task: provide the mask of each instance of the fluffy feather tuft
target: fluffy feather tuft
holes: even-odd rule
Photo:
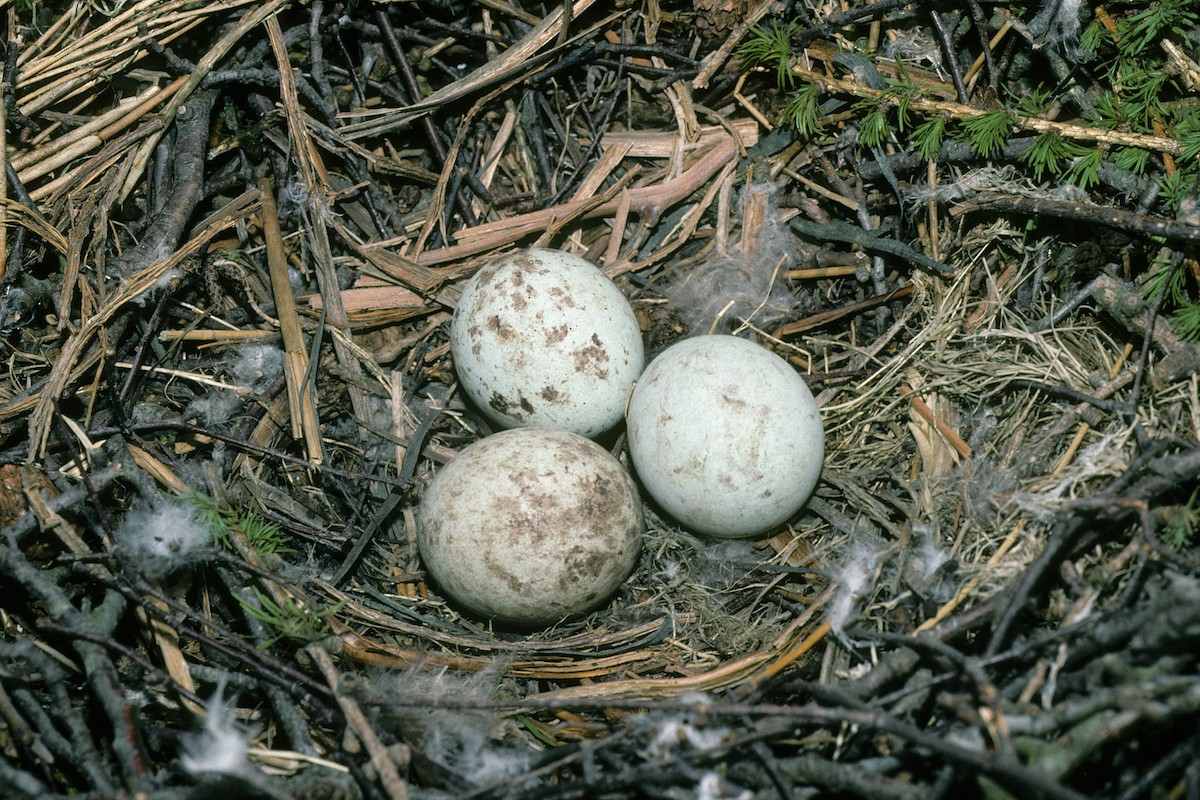
[[[835,571],[837,587],[829,610],[829,620],[833,630],[840,633],[854,618],[857,600],[871,591],[879,563],[880,551],[864,542],[857,542],[851,546],[842,564]]]
[[[484,786],[528,769],[533,754],[527,747],[512,743],[518,738],[510,728],[515,724],[487,708],[487,703],[503,691],[498,663],[497,669],[474,673],[462,673],[420,665],[398,672],[377,672],[362,676],[349,684],[377,710],[380,723],[429,758],[475,786]]]
[[[702,776],[696,788],[696,800],[752,800],[753,792],[746,790],[740,790],[724,781],[715,771],[707,771]]]
[[[165,498],[155,505],[138,507],[128,512],[115,532],[116,541],[135,559],[148,575],[161,578],[183,566],[191,565],[204,558],[213,545],[213,533],[194,506],[183,499]]]
[[[1040,10],[1027,26],[1028,31],[1042,43],[1064,47],[1070,53],[1076,52],[1073,45],[1081,25],[1081,10],[1083,6],[1082,0],[1043,0]]]
[[[796,302],[785,277],[788,269],[796,262],[794,241],[780,217],[775,198],[776,188],[769,184],[752,184],[742,195],[743,245],[693,266],[685,272],[676,272],[669,277],[665,293],[693,336],[732,330],[745,322],[757,325],[767,324],[790,313]]]
[[[181,763],[184,770],[194,777],[211,774],[244,776],[253,771],[248,759],[249,746],[253,733],[236,721],[233,701],[224,699],[224,686],[220,684],[207,703],[203,731],[185,738]]]

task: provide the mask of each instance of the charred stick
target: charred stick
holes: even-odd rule
[[[75,485],[47,500],[50,511],[61,512],[74,507],[86,501],[91,491],[98,491],[108,485],[122,475],[123,469],[119,463],[115,463],[89,474],[91,487],[80,484]],[[24,538],[38,529],[39,522],[36,514],[25,514],[5,529],[4,534],[10,538],[13,543],[19,544]],[[0,544],[0,558],[3,554],[3,546]]]
[[[34,700],[30,691],[18,685],[11,694],[0,684],[0,717],[5,723],[11,750],[15,749],[23,755],[28,754],[26,760],[52,763],[56,756],[70,763],[69,745],[49,722],[49,718],[41,704]]]
[[[324,8],[324,0],[313,0],[310,9],[308,31],[309,57],[309,73],[314,84],[324,98],[332,98],[333,93],[327,77],[321,29],[321,24]],[[332,103],[327,101],[325,105],[332,109]]]
[[[799,235],[816,239],[835,240],[861,245],[866,250],[877,253],[885,253],[905,259],[936,274],[947,276],[954,274],[954,270],[938,261],[930,258],[901,242],[881,236],[844,222],[832,221],[825,224],[820,224],[801,219],[797,217],[789,221],[788,225]]]
[[[965,86],[955,51],[955,46],[952,36],[952,31],[947,29],[938,11],[930,5],[927,11],[936,34],[948,68],[951,74],[960,104],[968,105],[970,101],[969,95]]]
[[[867,19],[875,18],[889,11],[910,5],[912,0],[878,0],[877,2],[827,15],[820,23],[801,30],[794,39],[794,46],[802,46],[816,40],[832,36],[842,27]]]
[[[771,750],[761,741],[756,741],[751,744],[751,751],[763,766],[776,790],[783,800],[792,800],[793,796],[790,780],[783,770],[779,761]]]
[[[139,743],[140,737],[132,710],[120,683],[115,666],[102,647],[76,637],[71,643],[83,663],[85,675],[94,695],[98,699],[111,727],[111,745],[124,786],[131,791],[146,793],[149,789],[148,776]],[[42,602],[51,619],[70,629],[86,632],[103,637],[112,637],[126,609],[125,597],[113,590],[105,591],[103,600],[89,613],[85,614],[78,609],[50,574],[32,565],[21,550],[11,527],[4,532],[5,545],[0,545],[0,570],[8,574]]]
[[[598,124],[592,124],[591,116],[585,112],[585,118],[590,126],[591,143],[586,150],[578,159],[572,172],[563,183],[548,204],[552,206],[558,204],[568,192],[572,190],[578,181],[582,178],[584,171],[591,163],[594,156],[600,148],[602,141],[602,134],[607,128],[619,100],[619,94],[614,92]],[[618,86],[623,76],[623,62],[618,64],[617,81]],[[581,104],[581,109],[586,109],[586,104]]]
[[[1024,389],[1060,396],[1073,402],[1090,405],[1109,415],[1119,417],[1127,411],[1123,403],[1103,399],[1087,393],[1078,391],[1065,386],[1024,379],[1015,379],[1007,385],[1013,388]]]
[[[548,195],[552,189],[554,177],[554,171],[551,166],[543,129],[541,124],[536,101],[536,95],[532,89],[527,89],[521,103],[523,127],[534,156],[534,161],[537,167],[542,183],[542,190],[539,194]]]
[[[1007,593],[1008,602],[992,631],[992,635],[984,652],[985,658],[995,656],[1008,646],[1015,625],[1022,614],[1031,596],[1040,588],[1047,577],[1060,563],[1067,553],[1082,543],[1090,542],[1095,537],[1083,529],[1084,520],[1078,516],[1069,521],[1059,521],[1040,555],[1028,566]]]
[[[275,683],[293,694],[317,697],[326,702],[329,698],[328,687],[264,651],[245,642],[234,632],[221,623],[156,588],[134,573],[131,580],[132,587],[117,587],[137,602],[152,616],[162,618],[174,627],[181,637],[189,637],[250,668],[262,678]],[[185,619],[195,621],[199,627],[194,628],[180,623],[178,619],[165,617],[168,608]],[[142,596],[157,599],[167,609],[145,601]]]
[[[313,466],[307,459],[294,456],[278,449],[254,444],[242,438],[223,433],[219,430],[206,428],[182,421],[170,420],[162,420],[157,422],[132,424],[127,427],[113,425],[98,427],[89,431],[89,437],[104,438],[121,433],[133,432],[173,430],[193,435],[204,435],[248,451],[271,457],[289,465],[320,472],[357,482],[368,478],[372,481],[394,486],[407,487],[410,483],[385,475],[370,475],[341,469],[323,464]]]
[[[331,101],[297,69],[294,76],[298,94],[304,97],[317,111],[320,118],[328,124],[333,124],[336,117],[336,111]]]
[[[419,102],[422,96],[420,89],[403,48],[390,21],[386,6],[380,5],[376,10],[376,17],[386,45],[387,50],[407,89],[410,103]],[[421,117],[421,124],[426,133],[440,166],[444,166],[447,155],[447,149],[430,115],[426,114]],[[452,198],[467,227],[473,227],[476,223],[476,218],[466,198],[460,194],[455,194]]]
[[[362,63],[356,68],[352,66],[352,58],[343,36],[343,26],[339,24],[334,29],[334,39],[346,65],[346,70],[354,88],[354,106],[360,106],[366,102],[366,92],[364,81],[369,72],[365,56]],[[360,69],[363,73],[360,79]]]
[[[14,791],[26,797],[34,797],[45,798],[49,796],[48,789],[40,780],[30,773],[10,765],[7,759],[0,759],[0,785],[8,786]]]
[[[15,226],[15,230],[9,241],[10,250],[7,256],[2,280],[0,284],[6,286],[11,285],[22,273],[23,247],[27,230],[24,225]],[[5,158],[6,175],[9,183],[17,200],[39,218],[46,221],[39,208],[28,192],[9,159]],[[4,325],[8,321],[0,319],[0,325]]]
[[[180,56],[171,48],[161,43],[157,39],[147,36],[145,44],[147,50],[162,58],[166,63],[169,69],[177,76],[192,74],[196,69],[196,63]],[[138,26],[139,35],[146,36],[149,32],[148,26],[143,23]]]
[[[9,38],[6,44],[3,83],[3,99],[7,121],[21,127],[26,128],[35,133],[40,130],[40,126],[33,120],[20,111],[16,101],[15,90],[20,50],[19,43]]]
[[[61,756],[66,763],[73,763],[81,775],[85,775],[98,791],[112,791],[114,787],[111,762],[104,761],[96,747],[89,721],[85,719],[84,712],[75,701],[76,684],[68,679],[67,673],[59,663],[37,648],[30,646],[23,656],[31,662],[30,675],[40,675],[49,696],[49,706],[56,715],[55,731],[64,730],[69,752]]]
[[[169,254],[175,250],[197,205],[202,197],[205,159],[210,127],[210,116],[216,97],[216,90],[198,90],[176,113],[176,146],[171,172],[171,191],[160,213],[153,219],[139,243],[125,252],[117,262],[116,271],[123,278],[134,274]]]
[[[1044,216],[1102,225],[1127,233],[1155,236],[1191,243],[1200,242],[1200,226],[1161,217],[1147,216],[1119,208],[1086,204],[1042,198],[1005,195],[994,192],[984,192],[962,202],[949,211],[956,216],[964,212],[977,210],[1000,211],[1010,211],[1037,217]]]
[[[1200,737],[1194,735],[1186,738],[1172,749],[1169,753],[1148,769],[1143,769],[1139,777],[1118,796],[1114,800],[1138,800],[1138,798],[1156,796],[1157,793],[1169,794],[1168,779],[1186,769],[1190,763],[1194,765],[1197,753],[1200,748]],[[1159,793],[1154,792],[1156,785],[1161,789]]]
[[[584,63],[609,66],[615,69],[622,65],[625,71],[657,77],[677,75],[676,80],[693,77],[699,72],[699,62],[663,45],[616,44],[605,42],[586,42],[574,47],[562,56],[559,60],[530,76],[526,82],[530,85],[538,85],[554,78],[560,74]],[[676,67],[656,67],[649,64],[629,62],[630,58],[645,59],[656,56],[666,62],[677,63]],[[600,56],[620,56],[617,60]]]
[[[998,72],[994,62],[988,34],[988,21],[978,0],[968,0],[968,6],[971,13],[972,24],[977,33],[980,43],[985,65],[988,75],[988,84],[994,91],[997,87]]]
[[[123,409],[132,389],[139,379],[142,373],[142,366],[145,361],[147,349],[150,347],[152,338],[158,330],[163,318],[164,311],[171,294],[167,292],[163,292],[156,303],[150,319],[146,324],[145,328],[135,348],[131,366],[126,375],[117,396],[117,405]]]
[[[807,753],[780,759],[779,767],[788,783],[794,786],[815,786],[841,793],[879,800],[927,800],[928,796],[922,786],[916,782],[887,777],[858,763],[845,763],[824,758],[815,754]]]
[[[1149,362],[1149,358],[1155,338],[1155,325],[1168,294],[1166,290],[1158,292],[1150,304],[1147,321],[1132,390],[1127,401],[1126,409],[1129,414],[1136,414],[1139,404]],[[1171,279],[1183,266],[1183,258],[1176,258],[1170,269],[1170,273],[1164,285],[1170,285]],[[1198,240],[1200,240],[1200,226],[1186,226],[1191,228]]]
[[[136,650],[125,645],[108,635],[100,635],[67,627],[58,623],[47,620],[42,620],[37,623],[38,631],[74,640],[86,641],[111,652],[121,659],[126,659],[141,669],[146,676],[170,686],[172,690],[194,702],[202,705],[203,699],[180,684],[162,668],[156,665]]]

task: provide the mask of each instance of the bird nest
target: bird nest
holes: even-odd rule
[[[1078,95],[1064,96],[1056,114],[1016,106],[1079,40],[1078,3],[1022,21],[999,7],[917,17],[897,3],[810,5],[811,17],[768,19],[772,3],[510,5],[434,3],[387,7],[150,1],[10,6],[5,99],[9,183],[0,201],[5,379],[0,386],[0,587],[0,781],[15,796],[197,796],[230,788],[271,797],[915,797],[961,794],[1130,797],[1195,791],[1200,352],[1187,319],[1196,291],[1196,210],[1177,186],[1195,178],[1194,131],[1169,102],[1156,129],[1093,126]],[[826,461],[816,493],[787,524],[749,540],[695,536],[648,503],[641,560],[609,605],[541,631],[508,630],[462,612],[423,571],[413,513],[438,468],[492,428],[459,389],[447,335],[464,282],[495,255],[525,246],[558,248],[593,260],[632,303],[650,358],[680,339],[717,330],[752,340],[787,360],[813,388],[826,430]],[[1195,104],[1197,52],[1184,3],[1167,3],[1092,23],[1125,36],[1124,56],[1160,66],[1167,101]],[[929,141],[910,113],[969,138]],[[1053,170],[1037,159],[1049,134],[1068,144]],[[1115,148],[1091,176],[1083,143]],[[1004,85],[1013,87],[1003,126],[990,119]],[[620,429],[602,443],[628,464]],[[1115,154],[1118,147],[1148,153],[1139,166]],[[875,113],[894,126],[872,140]]]

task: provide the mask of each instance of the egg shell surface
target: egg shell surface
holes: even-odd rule
[[[529,249],[503,255],[481,268],[466,285],[453,315],[450,339],[453,359],[463,390],[495,424],[506,428],[532,426],[560,428],[593,438],[620,421],[628,395],[645,362],[640,328],[628,300],[601,270],[586,260],[557,250]]]
[[[709,335],[684,340],[668,348],[650,363],[636,385],[627,411],[628,441],[633,464],[647,493],[670,515],[694,532],[725,538],[749,537],[770,530],[791,518],[805,503],[818,482],[824,455],[824,433],[818,406],[804,381],[784,359],[752,342],[726,335]]]
[[[605,449],[578,434],[555,429],[521,428],[496,433],[466,447],[435,475],[416,510],[417,542],[423,564],[441,592],[478,617],[521,628],[543,627],[596,608],[607,602],[635,568],[643,532],[642,507],[636,485],[622,465]]]

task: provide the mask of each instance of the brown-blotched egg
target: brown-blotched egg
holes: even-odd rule
[[[423,564],[444,595],[479,617],[518,627],[543,627],[604,605],[633,571],[641,545],[642,508],[635,484],[621,464],[601,446],[575,433],[548,428],[519,428],[494,434],[466,447],[436,474],[417,509],[417,542]]]
[[[597,266],[572,254],[544,249],[528,249],[505,254],[483,266],[466,285],[453,315],[450,338],[453,359],[463,390],[500,427],[544,426],[569,430],[593,438],[619,422],[629,393],[645,362],[640,329],[628,300]]]
[[[754,343],[728,335],[709,335],[688,339],[671,346],[649,364],[633,392],[627,413],[628,444],[633,464],[646,491],[670,515],[695,532],[726,538],[746,537],[762,533],[789,520],[807,500],[817,484],[824,455],[824,433],[818,406],[804,381],[784,359]]]

